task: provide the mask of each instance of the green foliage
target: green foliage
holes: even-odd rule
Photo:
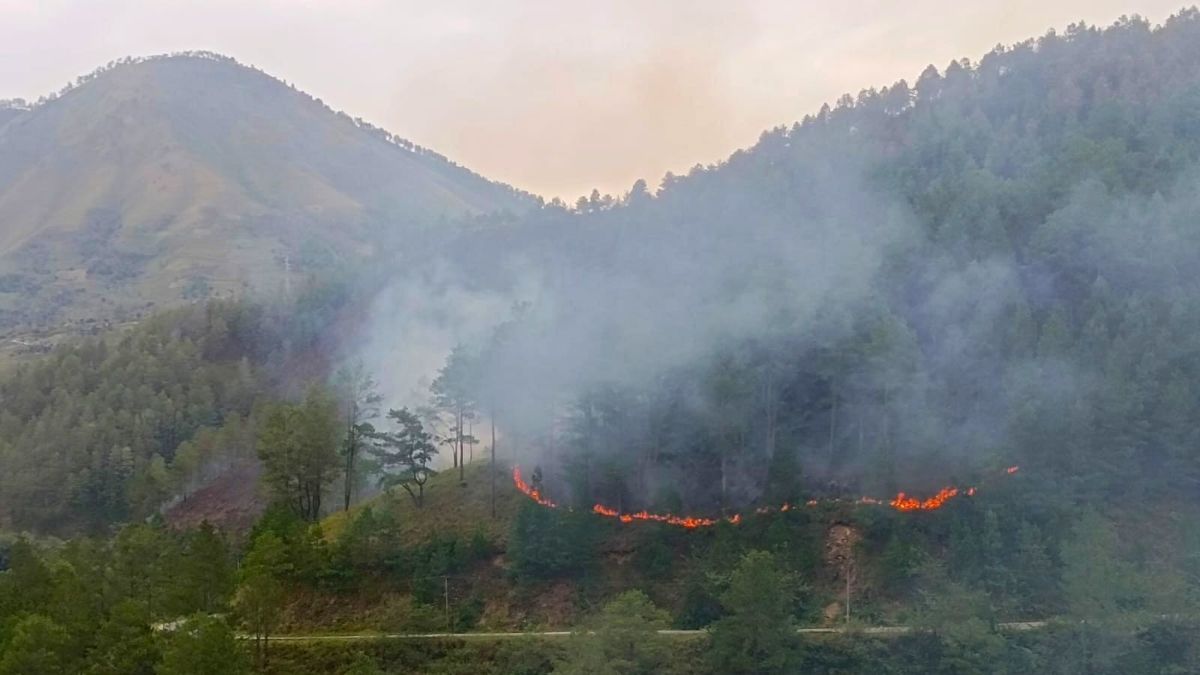
[[[269,640],[281,618],[283,606],[286,598],[283,580],[303,568],[303,562],[298,566],[290,556],[295,554],[297,546],[289,547],[274,531],[264,530],[257,535],[244,559],[238,584],[233,598],[232,607],[239,622],[255,640],[255,652],[260,668],[267,663],[269,651]]]
[[[354,656],[352,661],[345,670],[340,671],[340,675],[385,675],[384,671],[380,668],[375,659],[364,653],[360,652]]]
[[[710,656],[717,671],[727,673],[764,674],[789,672],[795,662],[796,639],[792,609],[796,590],[795,581],[780,570],[774,557],[767,552],[753,551],[746,554],[731,575],[728,587],[720,598],[728,614],[712,625],[712,645]]]
[[[575,210],[553,205],[497,235],[472,231],[457,248],[475,270],[513,250],[512,260],[543,260],[564,317],[560,326],[537,309],[506,327],[505,341],[482,352],[484,373],[508,373],[507,408],[566,398],[565,414],[526,434],[551,438],[563,480],[546,486],[559,502],[581,508],[599,501],[627,512],[652,507],[661,493],[676,492],[680,510],[709,515],[753,508],[746,495],[774,504],[793,495],[888,498],[900,490],[928,494],[944,484],[980,485],[978,513],[964,506],[865,538],[863,572],[880,590],[880,607],[913,599],[918,570],[927,556],[952,559],[947,576],[987,595],[1003,616],[1048,616],[1067,609],[1064,544],[1080,504],[1113,510],[1139,504],[1139,520],[1175,511],[1194,521],[1200,464],[1197,448],[1200,300],[1200,242],[1194,223],[1200,140],[1196,134],[1200,14],[1186,10],[1156,29],[1134,16],[1102,29],[1081,24],[921,74],[920,79],[850,96],[789,128],[776,128],[728,161],[665,180],[659,192],[614,204],[585,198]],[[538,346],[580,333],[598,336],[595,344],[545,368],[588,372],[546,395],[528,356]],[[1118,528],[1156,573],[1181,564],[1170,538],[1126,516]],[[806,276],[797,258],[811,240],[823,243],[810,267],[848,268],[845,277]],[[837,246],[844,236],[886,242],[863,259],[864,248]],[[724,316],[714,340],[690,319]],[[677,349],[685,338],[657,327],[683,324],[697,351]],[[608,294],[622,298],[611,321],[599,302]],[[646,302],[631,302],[619,289],[636,289]],[[1021,475],[1004,479],[1003,468],[1022,465]],[[616,367],[632,359],[635,373]]]
[[[260,641],[265,650],[265,640],[272,634],[280,619],[282,608],[285,598],[283,585],[270,572],[259,568],[247,570],[238,586],[234,596],[232,606],[244,627]]]
[[[451,627],[454,632],[466,632],[475,628],[482,617],[485,605],[484,597],[476,592],[466,599],[455,604],[451,621]]]
[[[1118,545],[1118,536],[1113,526],[1095,511],[1085,511],[1073,529],[1073,535],[1063,547],[1064,568],[1064,590],[1070,615],[1089,623],[1102,624],[1121,620],[1136,610],[1142,609],[1146,593],[1141,584],[1142,579],[1128,562],[1124,561]]]
[[[154,616],[163,616],[171,606],[173,598],[169,588],[174,580],[180,558],[178,546],[162,528],[144,524],[136,524],[122,529],[113,542],[111,562],[109,568],[112,582],[118,586],[122,596],[133,598],[148,607]]]
[[[74,672],[78,659],[67,631],[45,616],[38,614],[30,614],[16,622],[11,635],[0,650],[0,675],[27,675],[33,673],[41,675],[67,675]]]
[[[391,510],[366,507],[358,512],[349,525],[343,529],[331,550],[329,568],[317,575],[322,585],[339,590],[347,590],[370,580],[382,578],[396,581],[412,592],[418,601],[426,603],[440,603],[442,596],[442,577],[460,575],[472,565],[493,555],[493,547],[481,533],[477,532],[467,539],[451,533],[435,533],[428,541],[408,544],[401,536],[396,517]]]
[[[180,446],[205,428],[219,426],[227,415],[247,414],[263,384],[251,360],[260,349],[256,312],[253,306],[217,301],[206,306],[182,310],[149,320],[118,340],[90,340],[65,345],[46,358],[22,366],[0,378],[0,396],[6,401],[0,420],[0,509],[15,527],[62,531],[84,527],[99,528],[109,523],[151,514],[174,492],[185,488],[203,463],[238,460],[238,446],[211,448],[202,456],[189,458],[190,468],[173,464]]]
[[[341,368],[335,375],[335,388],[344,408],[344,419],[345,429],[341,452],[344,459],[343,472],[344,483],[343,500],[343,509],[349,509],[356,484],[364,478],[364,469],[359,461],[363,452],[367,447],[374,431],[370,421],[378,417],[381,399],[377,383],[361,362]]]
[[[319,386],[310,388],[302,404],[275,404],[265,413],[257,449],[264,466],[264,480],[271,488],[277,500],[290,508],[303,519],[314,523],[322,513],[322,502],[326,489],[336,479],[341,466],[337,451],[338,421],[337,404],[329,392]]]
[[[712,581],[703,577],[703,575],[693,574],[688,579],[685,585],[682,604],[676,624],[681,629],[699,629],[707,627],[724,615],[725,611],[714,591]]]
[[[16,673],[62,672],[95,675],[149,675],[159,665],[161,645],[151,628],[153,623],[171,621],[195,612],[226,613],[232,568],[221,534],[206,525],[194,531],[178,533],[148,523],[124,527],[110,542],[78,539],[56,548],[42,548],[18,538],[1,557],[7,560],[7,570],[0,570],[0,650]]]
[[[514,574],[522,581],[537,581],[586,573],[593,563],[596,540],[596,520],[590,515],[543,508],[531,502],[526,502],[519,508],[510,538],[508,553]]]
[[[915,624],[938,637],[938,648],[946,650],[939,660],[947,672],[982,674],[996,672],[996,662],[1003,650],[1003,640],[994,630],[995,620],[990,600],[984,591],[968,589],[964,584],[950,580],[941,565],[930,560],[918,572],[918,587],[921,594]]]
[[[410,602],[401,604],[387,622],[387,626],[391,629],[405,632],[416,633],[444,632],[451,629],[443,606],[438,606],[414,600]]]
[[[713,514],[812,496],[842,498],[977,484],[981,491],[934,513],[897,514],[884,508],[831,506],[719,525],[679,543],[648,527],[636,543],[633,574],[670,596],[673,564],[686,557],[677,624],[713,627],[711,663],[715,672],[1189,672],[1197,662],[1185,619],[1200,586],[1197,530],[1200,301],[1197,177],[1200,173],[1200,13],[1188,10],[1158,30],[1128,18],[1103,31],[1079,25],[907,82],[846,99],[793,127],[774,130],[724,164],[666,180],[658,195],[639,188],[620,204],[596,194],[571,212],[556,205],[495,233],[470,229],[453,247],[469,260],[472,247],[502,264],[467,266],[502,287],[505,253],[546,262],[547,279],[561,279],[565,322],[606,314],[585,302],[586,270],[603,269],[644,294],[652,315],[595,334],[614,350],[587,372],[613,371],[613,379],[547,377],[559,389],[541,390],[529,361],[556,327],[526,314],[504,325],[483,351],[457,346],[431,388],[441,417],[426,428],[413,412],[397,411],[381,457],[418,504],[433,441],[452,447],[458,464],[479,402],[496,416],[568,404],[542,429],[512,428],[514,444],[554,443],[555,498],[586,508],[598,500],[627,512],[662,502],[681,512]],[[73,344],[0,380],[0,517],[6,525],[67,532],[142,517],[204,475],[204,466],[242,459],[254,438],[278,503],[253,532],[235,597],[238,613],[259,637],[270,633],[287,592],[412,584],[410,624],[471,626],[479,619],[481,596],[458,597],[449,619],[438,607],[448,577],[488,555],[488,543],[449,536],[403,542],[393,516],[364,508],[329,546],[311,526],[340,473],[349,504],[363,438],[369,398],[313,390],[303,403],[253,407],[267,380],[297,362],[275,345],[284,334],[311,348],[349,292],[337,284],[304,292],[292,325],[241,303],[216,303],[149,320],[120,339]],[[46,668],[118,668],[155,657],[142,642],[147,621],[224,609],[232,592],[229,554],[212,531],[180,537],[154,524],[138,524],[106,543],[74,542],[50,554],[17,540],[0,575],[0,640],[7,659],[65,659]],[[856,563],[868,621],[905,616],[923,629],[882,645],[856,638],[801,645],[789,631],[813,604],[790,580],[821,565],[821,532],[833,518],[863,532]],[[519,582],[583,578],[596,593],[599,518],[522,503],[505,552]],[[647,326],[678,325],[667,311],[711,274],[712,250],[731,272],[685,309],[730,319],[711,348],[645,357],[621,340]],[[864,265],[804,289],[793,283],[809,261],[771,236],[779,229]],[[454,647],[415,663],[378,659],[388,669],[461,671],[486,652]],[[1070,622],[1029,635],[1002,634],[997,621],[1059,616]],[[582,640],[578,659],[597,671],[636,659],[608,658],[603,639]],[[651,259],[642,243],[669,241],[672,255]],[[650,368],[623,379],[625,360]],[[878,236],[888,245],[866,251],[857,246]],[[640,246],[611,245],[633,231]],[[524,663],[533,671],[549,662],[537,654]],[[685,328],[706,342],[703,325]]]
[[[1010,566],[1014,584],[1013,594],[1017,597],[1020,604],[1019,611],[1025,616],[1046,616],[1056,614],[1061,596],[1059,570],[1055,562],[1051,557],[1039,528],[1032,524],[1024,523],[1019,530],[1016,545],[1012,553],[1013,560]]]
[[[408,493],[417,507],[423,506],[425,484],[434,471],[428,466],[437,452],[430,433],[425,430],[418,416],[406,408],[389,410],[387,418],[397,426],[396,430],[374,434],[371,452],[381,467],[380,485],[387,488],[398,485]]]
[[[1155,673],[1178,675],[1200,671],[1200,646],[1195,639],[1195,625],[1176,620],[1160,620],[1140,630],[1133,645],[1116,659],[1116,670],[1125,673]]]
[[[674,567],[675,551],[663,540],[665,535],[659,528],[645,530],[634,553],[634,561],[637,567],[648,579],[657,580],[668,579]]]
[[[85,675],[153,675],[160,656],[160,648],[150,625],[150,614],[143,605],[128,599],[120,602],[113,608],[108,619],[97,631],[92,648],[88,651]]]
[[[395,553],[402,545],[396,518],[390,509],[381,509],[377,511],[369,506],[359,511],[351,522],[339,535],[333,550],[334,565],[343,567],[349,575],[380,572],[387,568]]]
[[[328,552],[319,528],[303,520],[290,508],[278,504],[269,508],[251,532],[251,543],[245,555],[242,567],[253,567],[269,571],[275,577],[282,580],[316,583],[328,565]]]
[[[12,616],[20,612],[34,612],[42,609],[49,603],[53,593],[53,577],[51,572],[28,540],[22,537],[17,539],[8,551],[7,558],[7,570],[0,577],[0,617]]]
[[[655,632],[669,627],[669,614],[655,606],[647,596],[639,591],[628,591],[611,600],[588,627],[588,632],[573,634],[566,656],[553,672],[557,675],[645,675],[667,672],[672,661],[672,651],[667,640]]]
[[[204,615],[196,615],[171,632],[165,641],[162,662],[156,672],[160,675],[239,675],[251,672],[244,650],[238,643],[232,629],[222,619]]]
[[[917,543],[908,539],[902,534],[895,534],[889,540],[879,560],[882,579],[893,592],[904,591],[914,579],[920,566],[926,559],[926,553]]]
[[[462,478],[465,471],[465,445],[474,441],[466,432],[468,422],[473,419],[477,411],[477,386],[479,370],[478,358],[463,345],[459,344],[454,347],[443,366],[430,386],[434,407],[443,416],[448,419],[449,432],[443,435],[440,440],[452,450],[454,466],[458,467]]]
[[[232,555],[224,539],[217,530],[206,522],[185,535],[182,557],[175,574],[191,583],[180,587],[180,605],[202,613],[213,613],[226,605],[232,592],[233,580]]]
[[[465,570],[469,564],[484,558],[490,553],[487,549],[481,549],[455,536],[438,534],[426,542],[393,551],[390,558],[390,569],[393,574],[411,579],[411,590],[417,602],[436,603],[442,599],[444,577],[458,574]]]

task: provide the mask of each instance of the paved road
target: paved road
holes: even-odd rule
[[[316,642],[398,640],[418,641],[452,639],[457,640],[496,640],[550,638],[565,638],[572,635],[572,631],[542,631],[538,632],[482,632],[460,633],[366,633],[311,635],[279,635],[268,638],[272,642]],[[798,628],[797,633],[807,635],[834,634],[850,632],[881,636],[905,634],[916,630],[909,626],[869,626],[858,628],[832,627]],[[1018,632],[1041,629],[1048,624],[1044,621],[998,623],[998,628],[1003,631]],[[707,630],[670,630],[658,630],[659,635],[684,638],[706,636]]]

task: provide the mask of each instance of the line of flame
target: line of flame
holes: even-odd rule
[[[618,520],[623,523],[631,523],[635,521],[658,522],[690,529],[714,526],[720,522],[739,524],[742,519],[741,513],[721,518],[710,518],[651,513],[644,510],[632,513],[624,513],[598,502],[592,508],[592,512],[601,516]],[[900,512],[929,511],[939,509],[951,500],[961,495],[974,497],[978,488],[973,486],[968,488],[944,487],[932,496],[922,500],[901,492],[893,499],[886,501],[867,496],[856,499],[853,503],[868,505],[886,505]],[[540,505],[551,508],[558,508],[558,504],[542,495],[540,491],[526,482],[523,478],[519,467],[514,466],[512,473],[514,484],[517,489]],[[778,507],[759,507],[755,509],[755,514],[766,514],[774,512],[786,512],[795,507],[787,502]],[[818,506],[822,501],[810,498],[804,505],[811,507]],[[1019,469],[1018,465],[1005,468],[1006,475],[1015,474]],[[836,498],[823,501],[829,503],[847,502],[845,499]]]

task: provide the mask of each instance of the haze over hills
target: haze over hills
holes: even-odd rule
[[[160,92],[158,62],[111,69],[4,125],[9,152],[37,133],[53,140],[54,153],[15,155],[1,206],[83,224],[12,236],[10,261],[83,271],[75,280],[105,290],[163,287],[183,298],[211,294],[185,264],[278,275],[280,254],[306,268],[329,265],[302,293],[188,304],[96,338],[75,339],[0,375],[0,673],[194,672],[200,643],[218,675],[255,672],[594,673],[633,653],[640,673],[1200,673],[1200,335],[1200,10],[1188,9],[1158,26],[1129,16],[1104,29],[1078,24],[837,101],[716,164],[614,196],[536,205],[523,214],[449,219],[488,208],[464,197],[497,188],[418,151],[373,145],[380,131],[323,117],[241,70],[189,59],[165,61],[169,80],[198,104]],[[20,189],[40,176],[63,177],[54,194]],[[533,630],[539,635],[500,643],[494,632]]]
[[[370,255],[382,241],[466,215],[528,208],[531,196],[489,181],[433,153],[354,120],[278,80],[227,58],[206,53],[123,61],[80,79],[75,87],[27,109],[11,106],[0,110],[0,330],[46,326],[77,319],[114,317],[150,303],[161,305],[252,288],[278,289],[286,258],[294,266],[306,260]]]

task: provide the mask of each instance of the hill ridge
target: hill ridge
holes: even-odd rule
[[[521,212],[539,203],[533,195],[487,179],[433,151],[333,108],[287,82],[232,58],[206,51],[114,60],[31,104],[12,100],[0,113],[0,290],[0,329],[43,328],[92,319],[126,319],[155,306],[169,306],[205,297],[281,288],[285,261],[303,262],[303,272],[334,261],[369,258],[400,240],[411,245],[413,236],[463,217],[494,212]]]
[[[284,86],[342,119],[350,121],[358,128],[376,135],[380,139],[420,156],[437,160],[491,184],[503,187],[524,198],[538,199],[538,195],[509,184],[491,179],[431,148],[421,145],[339,108],[335,108],[319,97],[314,96],[290,82],[250,63],[244,63],[229,55],[207,50],[184,50],[136,56],[131,55],[110,61],[77,78],[58,90],[42,96],[32,102],[22,98],[0,100],[0,111],[34,112],[79,88],[108,73],[124,67],[152,63],[179,61],[189,59],[208,61],[244,69]]]

